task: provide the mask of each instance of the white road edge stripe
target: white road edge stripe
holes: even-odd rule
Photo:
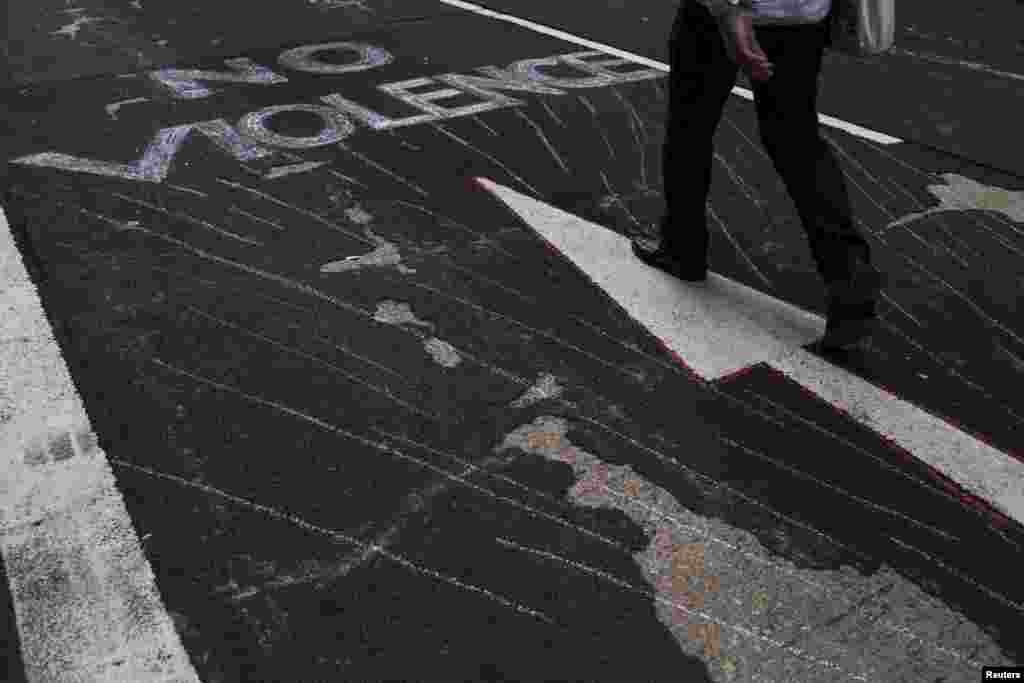
[[[444,4],[519,26],[575,44],[635,62],[656,69],[669,72],[670,68],[668,64],[642,56],[556,29],[510,15],[494,11],[473,3],[456,0],[438,0]],[[833,117],[819,113],[819,121],[824,124],[844,131],[853,135],[882,144],[888,145],[902,143],[904,140]],[[747,89],[735,86],[731,92],[750,101],[754,100],[753,92]]]
[[[484,178],[476,178],[477,183],[516,213],[531,229],[573,263],[635,319],[706,381],[718,380],[762,362],[774,368],[858,422],[887,439],[1013,519],[1024,525],[1024,463],[961,431],[916,406],[801,348],[819,338],[826,324],[821,317],[712,272],[705,283],[687,284],[641,263],[632,253],[629,239],[613,231]]]
[[[12,237],[5,215],[0,207],[0,422],[0,546],[12,595],[27,679],[33,683],[195,683],[199,681],[158,593],[151,567],[144,555],[104,451],[99,448],[89,420]]]

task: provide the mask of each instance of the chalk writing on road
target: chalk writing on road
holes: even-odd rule
[[[504,91],[559,96],[576,89],[598,88],[664,77],[664,73],[655,69],[639,69],[628,59],[612,58],[599,51],[585,51],[517,61],[503,69],[490,65],[475,69],[478,75],[450,73],[378,84],[379,91],[402,102],[417,113],[399,119],[378,113],[335,92],[319,97],[321,103],[289,103],[270,106],[243,115],[234,127],[222,118],[174,125],[157,130],[139,159],[128,163],[80,157],[49,150],[12,159],[10,163],[161,184],[172,170],[172,162],[187,139],[197,132],[239,163],[257,159],[295,169],[294,159],[287,163],[280,150],[306,150],[339,143],[356,132],[355,121],[376,132],[526,105],[523,100],[508,96]],[[213,82],[243,87],[275,85],[288,82],[288,78],[246,58],[225,59],[226,71],[191,69],[162,69],[149,74],[173,99],[194,100],[213,96],[215,91],[203,84]],[[283,52],[277,61],[285,68],[318,75],[337,76],[384,67],[393,63],[395,57],[382,48],[360,43],[338,42],[296,47]],[[313,136],[295,136],[273,131],[271,121],[279,115],[299,113],[319,119],[320,131]],[[356,59],[342,65],[320,59],[328,52],[354,53]],[[468,95],[480,100],[468,105],[445,107],[438,101]],[[567,66],[575,75],[548,73],[554,67],[564,71]],[[264,179],[284,176],[271,170],[263,175]],[[619,67],[633,67],[621,72]]]

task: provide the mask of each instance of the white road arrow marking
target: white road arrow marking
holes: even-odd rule
[[[1024,523],[1024,464],[909,403],[800,348],[824,333],[823,318],[711,272],[706,283],[686,284],[640,262],[633,256],[628,239],[612,231],[480,177],[476,181],[523,219],[539,235],[573,263],[699,375],[712,382],[760,363],[767,364],[941,473],[1017,522]]]

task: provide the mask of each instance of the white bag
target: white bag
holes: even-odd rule
[[[865,56],[882,54],[891,49],[894,43],[896,23],[895,16],[895,0],[832,0],[830,24],[831,41],[828,47],[832,50],[854,56]]]

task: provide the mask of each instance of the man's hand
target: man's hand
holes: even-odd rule
[[[720,25],[729,56],[752,80],[767,81],[773,74],[774,66],[763,51],[757,41],[751,15],[738,12],[730,12],[721,18]]]

